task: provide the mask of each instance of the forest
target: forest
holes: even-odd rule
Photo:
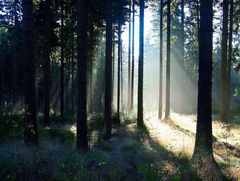
[[[240,0],[91,0],[0,0],[0,181],[196,181],[200,180],[209,181],[240,180]]]

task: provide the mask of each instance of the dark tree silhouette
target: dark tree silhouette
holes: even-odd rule
[[[185,34],[184,31],[184,23],[185,15],[184,10],[185,0],[181,0],[181,27],[179,28],[181,28],[180,32],[181,30],[180,41],[180,66],[181,72],[185,72],[184,71],[184,54],[185,56],[184,49]],[[180,76],[180,94],[179,101],[180,99],[179,103],[181,104],[179,104],[180,108],[180,113],[183,113],[184,107],[184,78],[183,73],[181,73]]]
[[[135,53],[134,49],[135,45],[134,47],[135,39],[134,35],[135,33],[135,0],[133,0],[132,7],[132,64],[131,71],[132,69],[131,76],[131,89],[130,93],[131,92],[130,108],[131,112],[133,110],[134,100],[134,51]]]
[[[167,0],[167,50],[166,54],[167,52],[166,73],[166,100],[165,115],[165,119],[168,119],[170,116],[170,53],[171,43],[170,39],[171,34],[170,29],[171,31],[171,4],[170,0]]]
[[[159,7],[160,11],[160,47],[159,62],[160,66],[159,73],[159,106],[158,115],[158,119],[161,119],[162,117],[162,112],[163,96],[162,94],[163,90],[163,0],[160,0],[160,9]]]
[[[120,123],[120,97],[122,98],[120,94],[122,92],[120,91],[121,85],[121,50],[122,46],[121,41],[122,41],[121,36],[122,27],[121,22],[121,0],[118,0],[118,63],[117,72],[118,76],[117,77],[117,121],[119,125]]]
[[[132,2],[131,4],[132,1],[130,0],[129,3],[129,24],[128,28],[129,26],[129,30],[128,34],[129,32],[128,47],[128,97],[127,101],[128,101],[127,105],[128,107],[128,111],[130,111],[131,103],[131,6]]]
[[[227,72],[228,66],[228,26],[228,11],[229,7],[228,4],[228,0],[224,0],[223,3],[223,19],[222,38],[222,52],[221,71],[221,92],[220,116],[220,120],[224,122],[227,122],[228,120],[228,112],[227,103],[228,95],[227,78],[228,70]]]
[[[88,39],[87,41],[88,34],[87,36],[88,16],[88,2],[85,0],[79,0],[77,3],[77,87],[77,140],[77,148],[81,150],[86,150],[88,147],[87,125],[87,51],[87,45]]]
[[[34,34],[33,13],[33,4],[32,0],[26,0],[22,2],[23,20],[23,24],[24,30],[23,30],[24,52],[24,59],[25,71],[24,76],[25,104],[25,108],[24,129],[24,141],[27,146],[38,145],[38,131],[37,127],[36,106],[36,102],[35,81],[35,72],[34,51]]]
[[[194,165],[197,169],[197,172],[200,177],[207,178],[210,180],[221,180],[221,173],[217,167],[216,163],[213,156],[213,150],[212,145],[213,141],[212,136],[212,83],[212,50],[213,28],[213,0],[200,0],[200,15],[199,48],[199,65],[198,94],[197,122],[196,138],[195,142],[194,153],[192,159]]]
[[[61,88],[60,86],[60,104],[61,102],[60,108],[60,112],[61,118],[63,121],[64,113],[64,34],[63,36],[64,30],[64,0],[61,0],[61,20],[60,35],[61,56],[60,60],[61,64],[61,69],[60,84]]]
[[[50,122],[50,118],[49,114],[50,108],[50,84],[51,80],[50,73],[50,59],[51,47],[51,43],[52,37],[51,39],[52,30],[51,26],[52,22],[51,15],[51,0],[44,2],[44,14],[45,20],[44,27],[45,25],[44,31],[45,29],[44,41],[45,41],[43,46],[44,62],[43,66],[44,70],[43,69],[44,77],[44,124],[47,126],[49,126]]]
[[[227,117],[229,120],[230,116],[230,91],[231,79],[231,75],[232,59],[233,59],[232,54],[233,53],[232,50],[233,33],[233,13],[234,9],[233,4],[233,0],[230,0],[229,2],[230,6],[230,10],[229,15],[230,13],[229,20],[229,33],[228,56],[227,74],[227,88],[226,88],[228,92],[227,97],[226,110],[227,108]]]
[[[112,120],[111,122],[112,114],[112,107],[111,109],[112,98],[111,94],[112,94],[112,52],[112,4],[113,4],[112,0],[107,0],[106,3],[105,7],[106,23],[106,55],[105,70],[105,101],[104,116],[106,127],[105,138],[107,139],[111,137],[112,125]]]
[[[144,124],[143,119],[143,70],[144,52],[144,0],[140,0],[140,6],[139,31],[139,58],[138,75],[138,95],[137,120],[137,126],[139,127],[143,127]]]

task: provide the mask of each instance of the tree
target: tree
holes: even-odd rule
[[[131,74],[132,72],[131,77],[131,89],[130,93],[131,92],[130,104],[130,108],[131,112],[133,110],[134,100],[134,51],[135,53],[134,49],[135,45],[134,47],[135,39],[134,35],[135,33],[135,0],[133,0],[132,7],[132,12],[133,10],[132,15],[132,65],[131,70],[132,70]]]
[[[213,156],[213,152],[212,143],[213,143],[212,136],[212,83],[212,50],[213,28],[213,0],[200,0],[200,15],[199,46],[199,64],[198,95],[198,100],[197,121],[197,125],[195,145],[192,160],[197,170],[199,176],[209,180],[221,180],[221,174],[217,166]]]
[[[160,52],[159,63],[160,67],[159,72],[159,106],[158,115],[158,119],[161,119],[162,117],[162,107],[163,99],[162,101],[163,97],[162,95],[163,93],[162,94],[163,86],[163,79],[162,81],[163,77],[162,75],[163,73],[163,0],[161,0],[160,3]]]
[[[77,140],[77,148],[82,150],[86,150],[88,147],[87,122],[87,51],[87,44],[88,40],[87,40],[88,12],[88,4],[86,0],[79,0],[77,3],[77,87]]]
[[[181,28],[180,32],[181,30],[180,37],[180,67],[182,72],[184,72],[184,39],[185,41],[184,35],[185,37],[184,32],[184,22],[185,16],[184,9],[185,1],[183,0],[181,0]],[[181,114],[183,112],[184,104],[184,77],[181,73],[180,78],[181,78],[180,83],[181,81],[180,86],[180,110]]]
[[[112,0],[106,0],[105,10],[106,20],[106,51],[105,60],[106,58],[105,65],[105,100],[104,116],[106,128],[105,137],[107,139],[111,137],[112,125],[112,120],[111,122],[112,114],[112,107],[111,109],[112,98],[111,94],[112,94],[112,52],[112,4],[113,4]]]
[[[49,126],[50,122],[50,118],[49,114],[50,108],[50,84],[51,80],[50,73],[50,62],[51,44],[51,36],[52,32],[51,25],[52,21],[51,20],[51,0],[44,2],[44,15],[45,19],[44,30],[44,42],[45,40],[43,47],[44,61],[43,65],[44,71],[43,69],[44,75],[44,124],[47,126]]]
[[[230,114],[230,93],[231,77],[232,60],[233,59],[232,54],[232,48],[233,32],[233,13],[234,9],[233,4],[233,0],[230,0],[229,5],[230,3],[230,12],[229,29],[229,33],[228,56],[227,74],[227,88],[226,88],[228,92],[227,97],[226,110],[227,108],[227,117],[229,120]]]
[[[64,114],[64,34],[63,36],[64,28],[64,0],[61,0],[61,20],[60,35],[61,56],[60,60],[61,64],[61,71],[60,82],[61,88],[60,86],[61,91],[60,96],[60,103],[61,101],[60,110],[61,120],[63,120]]]
[[[171,44],[170,40],[171,32],[170,33],[171,25],[171,4],[170,0],[167,0],[167,54],[166,77],[166,102],[165,115],[165,119],[168,119],[170,116],[170,50]]]
[[[129,29],[129,33],[128,46],[128,100],[127,98],[128,104],[127,104],[128,106],[128,111],[130,110],[131,106],[131,3],[132,5],[131,0],[129,2],[129,27],[128,25]]]
[[[34,33],[33,12],[33,4],[32,0],[26,0],[22,2],[23,22],[24,31],[23,29],[24,57],[25,70],[24,79],[24,87],[25,93],[24,97],[25,101],[25,107],[24,128],[24,141],[27,146],[39,145],[38,144],[38,132],[37,125],[36,106],[36,102],[35,81],[35,71],[34,52],[34,48],[33,50],[34,44]]]
[[[138,81],[138,95],[137,120],[137,125],[138,127],[142,127],[144,126],[143,117],[143,70],[144,52],[144,0],[140,0],[140,10],[139,27],[139,56]]]
[[[121,40],[122,42],[121,35],[122,28],[121,23],[122,25],[121,18],[121,0],[118,0],[118,63],[117,72],[118,76],[117,77],[117,120],[119,125],[120,123],[120,97],[122,98],[124,98],[120,96],[121,78],[121,56],[122,52],[121,54],[122,45]]]
[[[228,4],[228,0],[224,0],[223,3],[223,19],[222,38],[222,52],[221,71],[221,92],[220,116],[220,120],[224,122],[227,122],[228,120],[228,110],[227,106],[228,92],[230,90],[227,90],[227,77],[228,71],[227,73],[228,65],[228,59],[227,55],[228,49],[228,8],[229,8]]]

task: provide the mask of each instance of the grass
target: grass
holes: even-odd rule
[[[124,180],[128,181],[143,180],[151,181],[166,180],[183,180],[184,176],[190,176],[184,172],[190,168],[186,159],[175,156],[154,142],[148,134],[145,129],[139,131],[136,127],[136,124],[123,125],[119,127],[114,127],[113,133],[113,137],[107,141],[101,140],[101,142],[92,146],[91,150],[86,153],[81,153],[76,150],[74,145],[75,135],[70,129],[70,126],[57,127],[59,124],[55,124],[49,128],[40,127],[41,143],[37,149],[29,149],[25,147],[23,141],[19,140],[12,140],[7,143],[2,144],[0,150],[0,178],[7,181],[18,180],[45,180],[49,181],[54,180],[65,181],[84,180],[112,180],[116,181]],[[98,118],[100,122],[102,118]]]
[[[128,181],[137,180],[151,181],[166,180],[199,180],[194,170],[189,163],[189,154],[184,153],[190,149],[187,146],[179,152],[174,152],[175,148],[168,144],[167,140],[174,137],[174,140],[170,140],[172,144],[179,143],[174,133],[170,138],[168,131],[173,133],[180,130],[170,129],[167,124],[156,125],[150,120],[145,122],[160,130],[161,134],[151,129],[147,126],[142,129],[137,129],[135,114],[129,116],[121,114],[121,126],[113,125],[113,137],[106,142],[102,138],[104,127],[103,116],[94,114],[89,117],[89,125],[90,151],[86,153],[80,153],[75,149],[76,133],[76,125],[69,116],[68,120],[64,121],[64,124],[59,121],[59,116],[55,116],[50,127],[46,128],[40,124],[39,129],[41,143],[38,149],[27,149],[22,140],[21,131],[20,116],[16,119],[11,119],[18,123],[14,129],[18,130],[15,136],[11,137],[6,137],[6,141],[1,143],[0,152],[0,178],[3,180],[35,180],[71,180],[115,180],[113,181],[124,180]],[[229,170],[229,165],[224,162],[219,162],[221,170]],[[164,136],[164,140],[156,139],[160,136]],[[185,138],[185,144],[190,145],[187,138]]]

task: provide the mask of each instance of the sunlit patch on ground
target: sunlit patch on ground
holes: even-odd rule
[[[183,155],[191,158],[193,152],[195,139],[196,127],[196,115],[182,115],[175,113],[171,113],[171,118],[168,123],[161,121],[157,119],[157,113],[148,113],[145,119],[145,123],[149,130],[150,136],[159,144],[168,150],[179,156]],[[237,152],[240,148],[239,142],[240,138],[240,127],[231,125],[224,124],[218,121],[213,121],[213,134],[215,142],[214,145],[214,155],[217,160],[224,171],[228,174],[240,179],[240,158]]]

